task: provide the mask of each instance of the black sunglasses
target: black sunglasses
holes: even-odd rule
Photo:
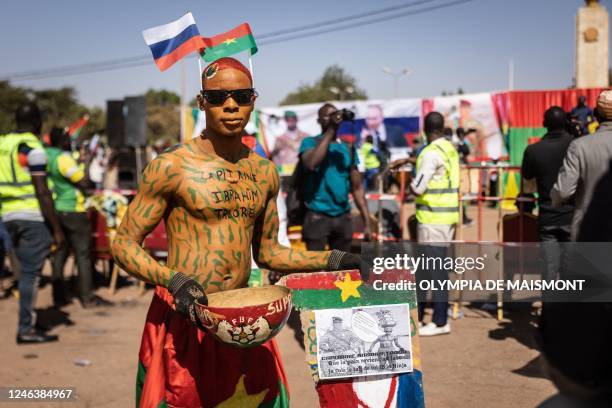
[[[206,101],[213,105],[221,105],[225,102],[228,97],[232,97],[237,104],[242,105],[246,105],[250,104],[254,96],[257,96],[257,92],[252,88],[246,88],[248,89],[226,90],[205,90],[201,91],[201,94]]]

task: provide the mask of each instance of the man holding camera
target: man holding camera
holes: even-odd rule
[[[305,169],[303,191],[304,201],[307,209],[304,219],[302,236],[309,250],[323,250],[327,244],[330,248],[349,252],[352,240],[352,222],[351,224],[349,194],[352,193],[364,223],[364,241],[372,238],[369,223],[369,215],[360,174],[357,168],[358,158],[354,146],[349,147],[337,139],[337,131],[342,120],[350,120],[355,116],[351,111],[339,110],[331,104],[327,103],[318,110],[318,121],[323,132],[319,135],[305,138],[300,147],[300,159]]]

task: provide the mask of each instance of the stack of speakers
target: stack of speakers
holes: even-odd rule
[[[146,101],[144,95],[135,97],[128,97],[123,100],[113,100],[107,101],[107,119],[106,128],[109,146],[115,150],[118,169],[118,187],[122,189],[136,189],[139,177],[138,173],[147,162],[145,146],[147,142],[146,107]],[[136,157],[140,154],[140,160]]]

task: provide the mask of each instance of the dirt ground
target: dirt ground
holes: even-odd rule
[[[0,299],[0,336],[1,352],[0,387],[19,386],[42,386],[75,387],[78,400],[74,402],[37,404],[19,403],[17,407],[133,407],[137,356],[141,333],[146,313],[152,294],[150,289],[141,297],[136,286],[124,286],[112,298],[116,303],[116,307],[84,311],[76,301],[59,312],[51,308],[51,291],[49,284],[40,290],[37,305],[39,318],[42,323],[52,328],[51,332],[60,336],[59,343],[16,346],[17,303],[15,298]],[[506,311],[504,320],[498,322],[493,315],[476,308],[464,308],[464,317],[452,322],[452,334],[444,336],[421,339],[424,386],[427,407],[534,407],[555,393],[553,385],[545,378],[534,339],[535,317],[529,305],[516,306]],[[286,328],[277,336],[288,376],[293,408],[312,408],[318,405],[312,381],[308,375],[303,353],[291,329]],[[495,225],[496,211],[488,211],[485,218],[489,225]],[[465,231],[465,239],[475,234],[475,226]],[[102,296],[110,297],[106,288],[97,291]],[[75,364],[79,360],[86,360],[91,364],[83,366]],[[0,402],[0,406],[16,406],[6,402]]]

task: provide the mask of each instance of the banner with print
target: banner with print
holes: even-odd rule
[[[437,97],[423,101],[423,116],[432,111],[439,111],[445,118],[445,126],[451,128],[456,136],[457,128],[462,128],[466,133],[466,137],[470,150],[470,160],[483,160],[498,159],[506,154],[503,138],[497,118],[493,101],[493,93],[478,93]]]
[[[420,129],[421,99],[396,99],[392,100],[373,100],[332,102],[339,109],[349,109],[355,113],[355,120],[342,123],[338,132],[339,138],[350,143],[356,143],[356,147],[360,147],[363,143],[371,137],[372,144],[381,150],[386,150],[393,155],[407,154],[411,151]],[[314,103],[261,109],[260,120],[265,133],[267,143],[271,150],[271,158],[276,163],[281,175],[290,175],[297,164],[300,143],[305,137],[318,135],[322,132],[318,120],[318,111],[324,103]]]

